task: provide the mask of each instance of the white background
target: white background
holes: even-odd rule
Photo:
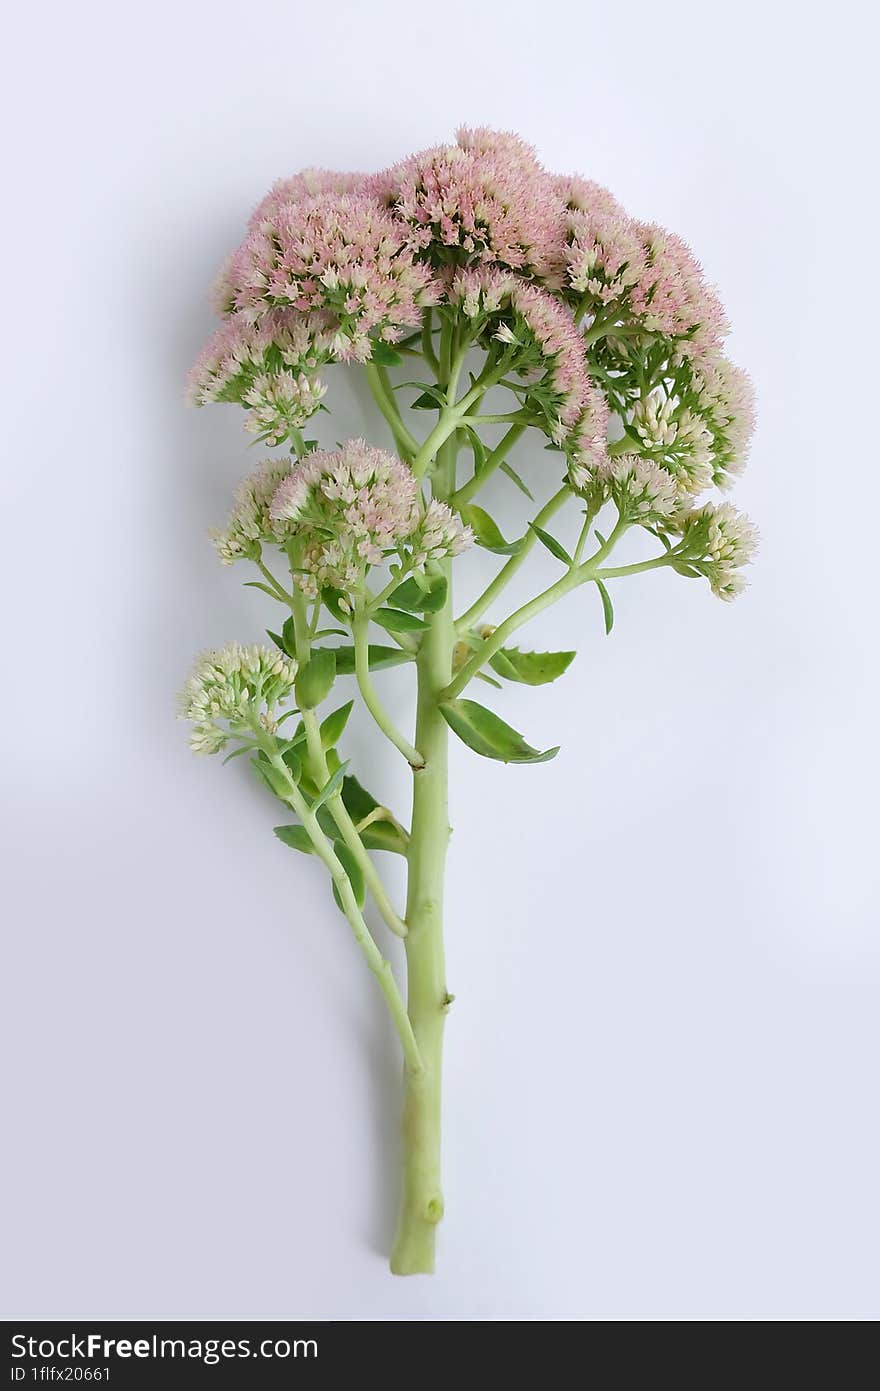
[[[878,1070],[876,235],[872,127],[876,39],[863,6],[543,3],[166,3],[135,7],[92,2],[16,9],[5,81],[4,365],[4,876],[5,1250],[3,1316],[340,1317],[363,1319],[878,1316]],[[555,171],[576,170],[607,183],[632,211],[682,232],[720,285],[735,327],[730,350],[755,376],[761,417],[750,470],[736,494],[764,533],[750,593],[731,608],[667,572],[618,583],[616,630],[605,639],[596,594],[577,593],[527,633],[537,647],[577,646],[579,659],[558,686],[508,690],[496,706],[536,744],[563,743],[555,763],[516,770],[455,750],[448,940],[450,989],[445,1127],[446,1212],[435,1279],[394,1280],[385,1268],[396,1194],[398,1057],[380,999],[314,864],[291,855],[270,834],[278,815],[241,766],[190,758],[172,700],[195,650],[230,638],[259,639],[270,608],[217,563],[204,533],[224,517],[233,485],[255,461],[234,409],[184,410],[183,374],[212,327],[206,288],[269,183],[306,165],[374,169],[450,135],[461,121],[518,129]],[[361,430],[386,443],[354,372],[332,381],[338,413],[321,426],[325,440]],[[366,782],[400,801],[406,781],[358,724],[348,746]],[[518,457],[535,488],[549,487],[555,457],[533,447]],[[511,529],[522,514],[506,483],[491,500]],[[406,678],[396,671],[382,686],[404,719]],[[531,570],[529,588],[555,573],[547,555]],[[486,565],[463,562],[466,588]]]

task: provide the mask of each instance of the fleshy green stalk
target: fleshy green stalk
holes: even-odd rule
[[[441,1180],[441,1092],[443,1028],[450,1000],[446,985],[443,937],[443,895],[446,854],[450,835],[448,816],[448,728],[438,708],[438,696],[450,679],[455,636],[452,610],[451,565],[448,560],[442,564],[449,584],[445,606],[430,618],[416,661],[418,685],[416,741],[425,765],[414,772],[413,815],[408,857],[408,888],[406,913],[407,1009],[422,1065],[419,1072],[406,1070],[402,1125],[403,1162],[402,1191],[398,1228],[391,1259],[392,1272],[403,1275],[433,1272],[435,1233],[444,1211]],[[434,480],[434,495],[447,496],[454,487],[455,445],[451,441],[441,452]]]

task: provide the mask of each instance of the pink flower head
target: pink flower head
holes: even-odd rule
[[[458,145],[436,147],[410,157],[374,181],[373,189],[409,227],[412,243],[431,263],[439,267],[481,264],[493,265],[559,281],[559,243],[560,201],[549,178],[528,147],[515,136],[481,129],[460,131]]]
[[[282,544],[290,528],[284,523],[273,523],[269,515],[270,506],[280,483],[289,476],[291,469],[290,458],[270,458],[240,484],[235,494],[234,504],[225,527],[211,531],[212,540],[222,563],[229,565],[242,558],[254,559],[259,557],[261,542]]]
[[[424,515],[418,483],[410,468],[394,456],[354,438],[334,452],[315,451],[307,455],[278,486],[270,507],[270,522],[296,524],[304,542],[304,572],[299,583],[311,595],[327,584],[346,591],[359,587],[368,566],[381,564],[386,553],[410,546],[414,565],[423,566],[427,560],[458,552],[467,542],[467,530],[444,503],[431,504]]]
[[[313,374],[329,357],[333,339],[326,316],[297,314],[291,311],[273,311],[255,326],[234,315],[221,325],[197,359],[189,375],[187,396],[190,403],[199,406],[212,402],[236,402],[250,411],[248,430],[280,444],[292,428],[299,428],[318,407],[326,388]]]
[[[519,166],[526,174],[531,175],[542,172],[535,149],[513,132],[494,130],[488,127],[460,127],[456,132],[456,142],[459,148],[473,154],[486,155],[508,161]]]
[[[621,217],[626,216],[623,207],[608,189],[598,183],[575,176],[553,176],[552,180],[554,189],[561,201],[565,212],[578,212],[609,217]]]
[[[697,363],[692,364],[688,385],[693,395],[693,410],[702,420],[712,439],[712,481],[719,487],[725,488],[743,471],[755,426],[755,397],[754,388],[748,374],[719,352],[706,352]]]
[[[594,316],[609,320],[609,330],[634,327],[675,340],[683,353],[699,360],[702,354],[716,347],[729,328],[716,292],[706,283],[701,267],[683,240],[659,227],[641,223],[607,211],[584,211],[569,214],[567,260],[569,285],[576,296]]]
[[[393,343],[404,328],[420,325],[422,308],[436,301],[436,292],[428,268],[415,262],[404,231],[369,195],[323,193],[297,201],[277,203],[269,210],[233,256],[226,273],[229,298],[235,313],[255,324],[278,308],[326,316],[333,329],[331,351],[334,359],[366,361],[371,357],[373,338]]]
[[[259,229],[264,222],[271,223],[278,212],[283,206],[302,202],[321,194],[346,194],[363,192],[367,178],[364,174],[310,168],[287,178],[278,180],[256,207],[248,223],[248,230]]]
[[[459,306],[480,338],[498,341],[510,371],[523,377],[523,405],[535,412],[550,439],[564,449],[573,468],[586,463],[594,464],[605,457],[608,409],[605,397],[592,383],[587,370],[582,338],[569,311],[545,290],[510,273],[488,270],[469,270],[458,273],[450,290],[450,301]]]

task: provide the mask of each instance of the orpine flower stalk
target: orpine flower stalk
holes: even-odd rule
[[[632,218],[598,183],[547,173],[531,148],[513,134],[462,128],[456,143],[417,154],[377,177],[312,169],[278,182],[252,216],[243,244],[227,263],[213,294],[223,321],[190,375],[190,400],[234,403],[245,411],[246,427],[278,450],[237,491],[231,516],[213,540],[222,563],[255,566],[252,584],[282,610],[268,634],[275,646],[231,644],[201,657],[180,698],[195,752],[244,754],[263,787],[285,810],[275,835],[322,869],[387,1006],[403,1058],[402,1197],[390,1268],[399,1275],[433,1271],[437,1228],[445,1209],[441,1165],[442,1047],[449,995],[444,964],[444,877],[449,838],[448,744],[451,732],[476,755],[510,764],[542,764],[559,751],[536,748],[469,693],[475,678],[543,687],[568,671],[574,652],[524,651],[508,644],[549,606],[582,586],[594,589],[610,633],[616,582],[657,569],[704,581],[724,601],[736,597],[756,543],[754,528],[728,504],[701,496],[713,486],[726,488],[743,467],[753,421],[751,385],[721,350],[727,321],[695,258],[677,237]],[[349,676],[390,756],[406,758],[412,781],[411,826],[364,787],[341,749],[354,700],[330,699]],[[304,439],[305,423],[329,408],[318,372],[331,362],[361,365],[394,454],[368,440]],[[503,474],[535,500],[533,522],[512,540],[483,506],[486,482]],[[453,575],[458,557],[475,544],[497,558],[496,573],[453,617]],[[553,580],[505,614],[505,591],[543,547],[560,568]],[[389,712],[373,680],[381,667],[396,668],[413,693],[414,719]],[[368,893],[386,930],[404,943],[406,994],[364,913]],[[383,878],[378,852],[405,859],[408,889],[402,917]],[[508,461],[514,443],[538,442],[526,484]],[[614,552],[622,536],[645,538],[647,555],[616,564]],[[408,413],[398,392],[419,391]],[[483,432],[504,425],[507,431],[490,443]],[[276,579],[277,559],[291,578]]]
[[[440,696],[451,676],[455,634],[452,606],[452,566],[446,561],[447,598],[441,609],[431,616],[416,661],[418,682],[416,740],[425,765],[414,773],[412,828],[408,854],[407,933],[406,944],[408,1013],[422,1063],[421,1072],[406,1072],[402,1122],[403,1174],[399,1221],[391,1259],[391,1270],[399,1275],[434,1272],[435,1231],[444,1211],[441,1177],[441,1099],[444,1020],[451,1001],[446,984],[443,921],[445,865],[450,833],[448,805],[448,727],[439,708]],[[434,478],[435,495],[442,499],[454,489],[455,444],[445,444]]]

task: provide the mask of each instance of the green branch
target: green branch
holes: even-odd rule
[[[283,759],[270,739],[262,744],[273,768],[286,789],[285,799],[302,822],[317,854],[325,864],[336,887],[346,916],[356,940],[381,988],[402,1044],[407,1067],[410,1073],[419,1074],[422,1070],[422,1060],[409,1017],[389,963],[382,955],[366,924],[358,905],[348,876],[332,845],[293,779]]]
[[[499,467],[512,447],[522,435],[527,427],[525,423],[519,421],[512,425],[488,456],[482,469],[460,488],[455,493],[450,499],[450,505],[456,509],[467,503]],[[477,422],[486,419],[483,417],[476,417]]]
[[[397,448],[408,462],[417,454],[419,447],[418,443],[405,425],[401,416],[385,368],[368,361],[364,366],[367,381],[377,406],[390,427]]]
[[[506,587],[522,565],[537,540],[536,534],[531,528],[526,532],[521,550],[510,558],[479,597],[456,622],[456,628],[458,632],[466,631],[478,620],[489,606]],[[543,528],[552,518],[565,502],[571,491],[568,485],[564,484],[537,515],[532,525]]]
[[[369,616],[362,611],[355,614],[353,625],[355,656],[355,674],[359,689],[366,705],[376,724],[402,754],[413,769],[423,768],[424,761],[420,753],[398,730],[379,699],[371,680],[369,668],[369,643],[368,638]]]
[[[327,800],[327,809],[360,869],[378,910],[388,928],[398,936],[405,937],[407,929],[391,902],[378,872],[345,805],[340,791]],[[329,779],[330,773],[321,739],[319,722],[315,710],[301,710],[301,716],[305,732],[310,768],[318,785],[323,787]],[[305,600],[300,591],[295,593],[293,603],[293,617],[297,659],[301,666],[309,660],[311,639],[307,629]]]
[[[469,682],[507,641],[515,631],[552,604],[583,584],[604,576],[599,567],[629,524],[620,517],[608,540],[581,566],[572,565],[560,579],[518,609],[500,624],[465,663],[441,695],[443,702],[455,698]],[[638,567],[624,567],[621,573],[632,573],[639,568],[652,568],[647,562]]]

